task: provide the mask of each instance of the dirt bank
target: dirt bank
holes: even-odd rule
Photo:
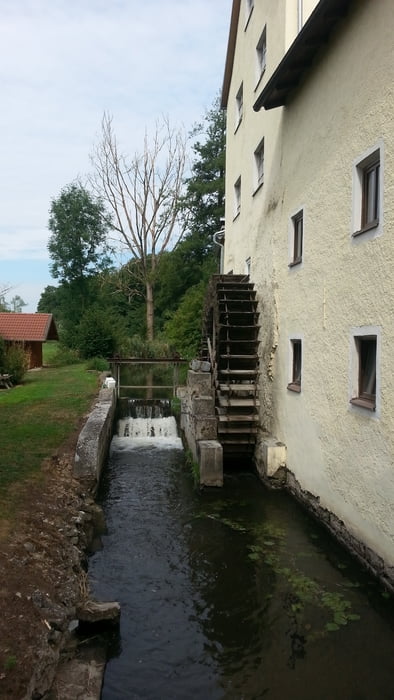
[[[55,674],[59,664],[69,657],[75,657],[75,646],[71,642],[70,630],[74,626],[76,605],[87,596],[86,561],[86,550],[92,531],[97,508],[94,502],[72,476],[72,467],[76,442],[80,431],[79,427],[60,451],[43,465],[39,476],[33,481],[18,487],[18,501],[21,505],[16,522],[2,522],[0,533],[0,697],[5,700],[49,698],[53,700],[64,697],[54,683]]]

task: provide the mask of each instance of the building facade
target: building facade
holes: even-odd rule
[[[226,203],[224,273],[248,274],[258,293],[260,317],[260,411],[261,438],[256,457],[261,463],[265,439],[271,435],[285,445],[289,484],[366,563],[391,584],[394,580],[394,370],[392,362],[394,343],[394,127],[394,57],[392,0],[253,0],[234,0],[221,105],[227,110]]]

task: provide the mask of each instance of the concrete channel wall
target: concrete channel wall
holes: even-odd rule
[[[107,458],[111,438],[116,407],[116,389],[112,387],[100,389],[97,402],[79,436],[74,459],[74,476],[84,484],[93,496],[97,491],[103,466]]]
[[[217,438],[217,420],[215,414],[214,397],[209,363],[195,361],[191,365],[197,368],[188,370],[187,386],[182,388],[182,392],[178,392],[181,398],[181,427],[186,442],[192,454],[194,461],[199,464],[200,486],[223,486],[223,454],[222,447]]]

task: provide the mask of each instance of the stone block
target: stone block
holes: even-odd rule
[[[212,383],[211,374],[206,372],[197,372],[189,369],[187,384],[191,395],[201,395],[199,396],[209,395],[212,391]]]
[[[260,474],[267,477],[274,477],[277,472],[282,468],[286,467],[287,449],[285,445],[274,437],[266,437],[260,444],[260,458],[258,461],[257,467]]]
[[[215,440],[202,440],[198,442],[198,460],[200,472],[200,484],[206,486],[212,486],[219,487],[223,486],[223,452],[221,444]]]
[[[206,361],[196,360],[196,359],[191,361],[190,366],[191,370],[195,371],[196,372],[210,372],[211,370],[211,366],[210,362]]]
[[[194,416],[198,417],[203,416],[214,417],[215,413],[214,402],[213,396],[192,396],[192,412]]]
[[[215,440],[217,437],[217,422],[216,417],[210,417],[206,416],[200,417],[193,416],[191,421],[193,434],[196,441],[201,440]]]
[[[120,607],[119,603],[115,601],[107,602],[98,602],[88,599],[90,600],[83,601],[77,608],[77,616],[80,621],[92,623],[115,622],[119,622],[120,612]]]

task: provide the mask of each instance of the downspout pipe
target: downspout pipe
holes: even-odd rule
[[[224,255],[224,245],[223,243],[225,235],[225,230],[223,227],[222,229],[218,231],[213,234],[213,239],[214,243],[220,247],[220,258],[219,273],[223,275]]]

